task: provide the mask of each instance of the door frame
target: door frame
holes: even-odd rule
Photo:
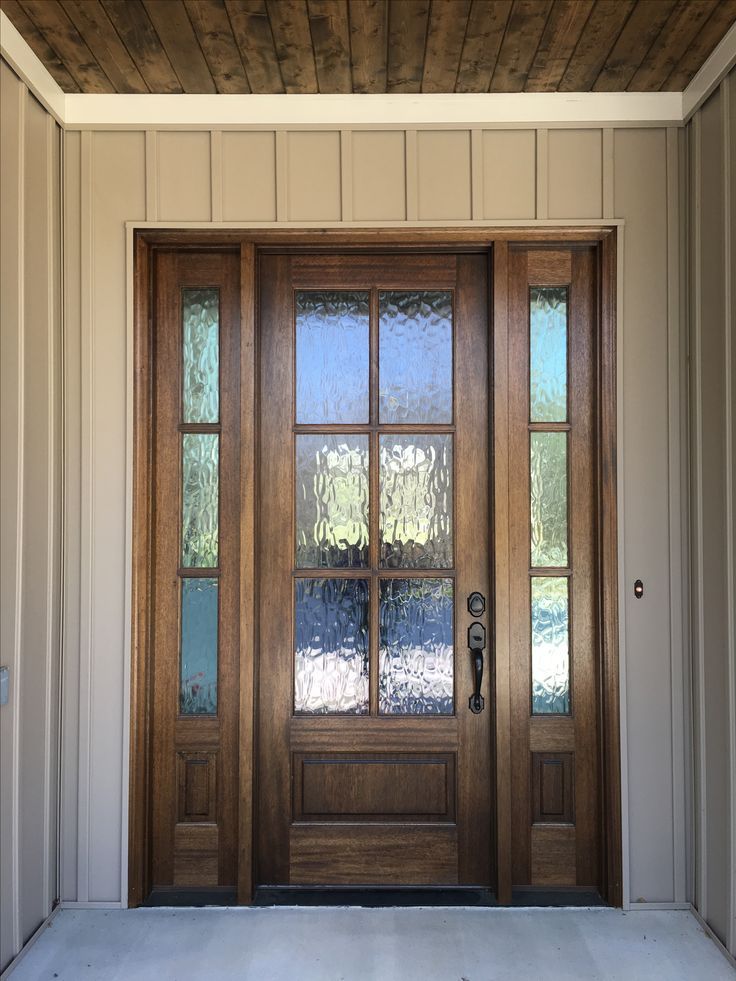
[[[150,850],[151,662],[150,619],[152,532],[152,378],[153,258],[159,250],[198,251],[241,250],[241,499],[252,503],[242,511],[240,534],[241,564],[240,601],[241,619],[238,858],[238,902],[246,905],[254,900],[254,823],[257,642],[256,563],[257,369],[257,263],[261,250],[325,252],[344,251],[438,251],[487,250],[491,261],[491,365],[505,364],[508,352],[508,253],[510,243],[546,248],[582,244],[594,246],[597,252],[599,329],[596,395],[599,410],[596,453],[599,593],[599,758],[601,785],[601,895],[613,906],[622,906],[623,844],[622,836],[618,598],[616,343],[617,225],[588,227],[530,228],[392,228],[304,230],[264,229],[257,230],[136,228],[133,235],[133,327],[131,636],[128,833],[128,905],[139,906],[150,892]],[[508,395],[505,373],[490,374],[492,406],[492,500],[494,555],[494,637],[496,814],[493,822],[496,838],[497,902],[511,905],[511,759],[508,583],[497,572],[507,566],[509,535],[506,489],[508,485]]]

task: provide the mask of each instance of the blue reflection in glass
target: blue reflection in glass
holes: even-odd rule
[[[530,293],[530,421],[563,422],[567,420],[567,330],[568,288],[563,286],[549,287],[531,287]]]
[[[182,580],[181,591],[181,650],[180,713],[186,715],[216,714],[217,709],[218,615],[218,580],[214,578],[187,578]]]
[[[297,291],[296,296],[296,422],[306,424],[335,423],[367,423],[369,419],[369,293],[365,291]]]

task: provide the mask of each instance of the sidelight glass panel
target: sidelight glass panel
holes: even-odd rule
[[[296,565],[301,568],[346,568],[363,567],[368,564],[368,506],[369,488],[368,465],[368,435],[297,435],[296,440]]]
[[[181,581],[181,648],[180,671],[180,713],[186,715],[201,715],[216,714],[217,706],[218,626],[218,580],[214,578],[186,578]]]
[[[379,712],[387,714],[449,715],[453,713],[454,650],[453,635],[453,581],[449,579],[390,579],[380,581]]]
[[[369,291],[297,291],[296,299],[296,422],[303,424],[344,423],[368,423],[369,417]]]
[[[530,437],[530,488],[531,510],[531,563],[533,567],[568,566],[568,511],[567,432],[531,432]]]
[[[532,422],[565,422],[567,418],[567,338],[568,288],[563,286],[530,288],[530,417]]]
[[[182,435],[182,508],[183,512],[182,529],[182,567],[218,567],[218,554],[219,525],[218,505],[219,483],[219,434],[187,433]]]
[[[532,710],[534,714],[568,714],[570,710],[569,612],[568,577],[532,577],[531,582],[532,699]]]
[[[379,422],[384,423],[452,423],[453,414],[452,291],[392,291],[379,293]]]
[[[453,487],[452,434],[433,434],[429,435],[385,435],[380,437],[380,530],[381,566],[385,568],[450,568],[453,563],[452,501]]]
[[[198,289],[184,288],[182,292],[183,351],[183,421],[189,423],[216,423],[219,418],[219,290],[215,288]]]
[[[295,584],[295,653],[294,708],[296,713],[315,714],[345,713],[350,714],[367,714],[369,706],[369,582],[362,579],[296,579]]]

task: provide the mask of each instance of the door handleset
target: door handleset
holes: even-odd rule
[[[474,678],[474,691],[469,700],[470,711],[474,714],[478,714],[484,710],[484,699],[481,692],[484,664],[484,652],[486,645],[486,629],[482,623],[473,622],[468,629],[468,645],[471,653]]]

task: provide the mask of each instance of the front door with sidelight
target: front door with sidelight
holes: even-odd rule
[[[259,568],[260,631],[256,882],[263,885],[491,885],[493,880],[492,691],[488,666],[490,554],[488,253],[323,256],[265,254],[260,263],[261,354]]]

